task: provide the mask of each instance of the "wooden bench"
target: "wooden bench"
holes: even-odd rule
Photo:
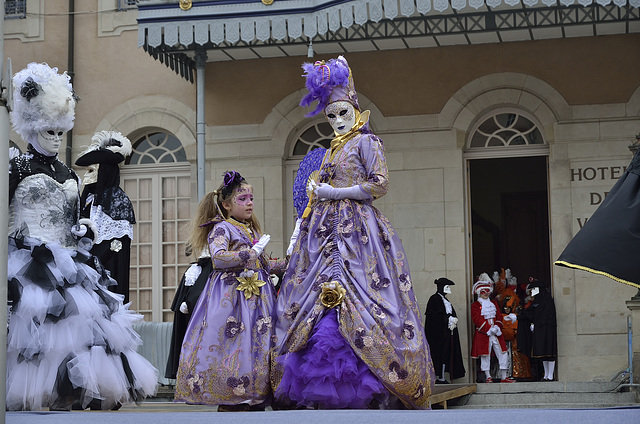
[[[439,384],[434,386],[434,390],[429,399],[431,405],[437,404],[441,405],[445,409],[447,409],[447,401],[453,399],[474,393],[476,390],[476,384]]]

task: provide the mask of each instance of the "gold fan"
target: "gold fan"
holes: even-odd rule
[[[306,187],[307,192],[307,196],[310,200],[312,199],[314,194],[313,191],[311,182],[315,183],[317,185],[319,181],[320,175],[320,174],[319,170],[314,170],[309,176]]]
[[[306,191],[308,199],[307,205],[303,213],[302,218],[305,220],[311,211],[311,206],[313,202],[314,197],[313,188],[311,183],[318,184],[320,172],[317,170],[311,173],[307,181]]]

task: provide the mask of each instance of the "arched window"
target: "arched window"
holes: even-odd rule
[[[540,145],[545,144],[542,134],[538,127],[531,119],[520,112],[511,110],[509,111],[499,111],[479,121],[474,130],[472,131],[468,147],[472,149],[490,147],[512,147],[517,146]]]
[[[186,154],[182,145],[178,138],[169,133],[163,132],[151,132],[141,137],[133,143],[133,153],[127,158],[126,165],[143,164],[150,164],[187,162]]]
[[[334,131],[328,122],[324,121],[312,125],[301,133],[297,140],[293,144],[293,148],[290,156],[297,156],[302,157],[315,148],[321,147],[324,148],[328,148],[332,139],[334,138]]]

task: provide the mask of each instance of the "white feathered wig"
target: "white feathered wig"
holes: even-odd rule
[[[494,284],[492,280],[487,273],[481,273],[478,279],[473,286],[473,291],[476,295],[480,295],[480,291],[484,289],[488,289],[492,294]]]
[[[26,68],[16,73],[13,78],[14,92],[13,99],[14,103],[11,118],[14,130],[27,142],[31,143],[36,135],[42,131],[54,129],[66,132],[72,129],[74,124],[76,99],[70,80],[70,76],[65,73],[58,74],[58,69],[49,67],[46,63],[29,63]]]
[[[115,131],[100,131],[95,133],[91,139],[91,144],[87,147],[85,151],[79,155],[82,156],[93,151],[96,151],[100,149],[106,149],[110,150],[114,153],[119,153],[125,158],[132,153],[132,146],[130,140],[125,136],[119,132]]]

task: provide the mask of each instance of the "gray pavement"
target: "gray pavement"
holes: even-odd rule
[[[414,424],[453,424],[457,423],[474,424],[516,423],[522,424],[568,423],[591,424],[640,424],[640,407],[577,409],[458,409],[424,411],[364,410],[305,410],[225,413],[215,412],[215,408],[166,403],[165,405],[155,403],[155,405],[127,406],[118,411],[28,412],[6,412],[6,424],[162,424],[166,423],[187,424],[210,424],[214,423],[243,424],[251,423],[260,424],[384,424],[392,423]]]

